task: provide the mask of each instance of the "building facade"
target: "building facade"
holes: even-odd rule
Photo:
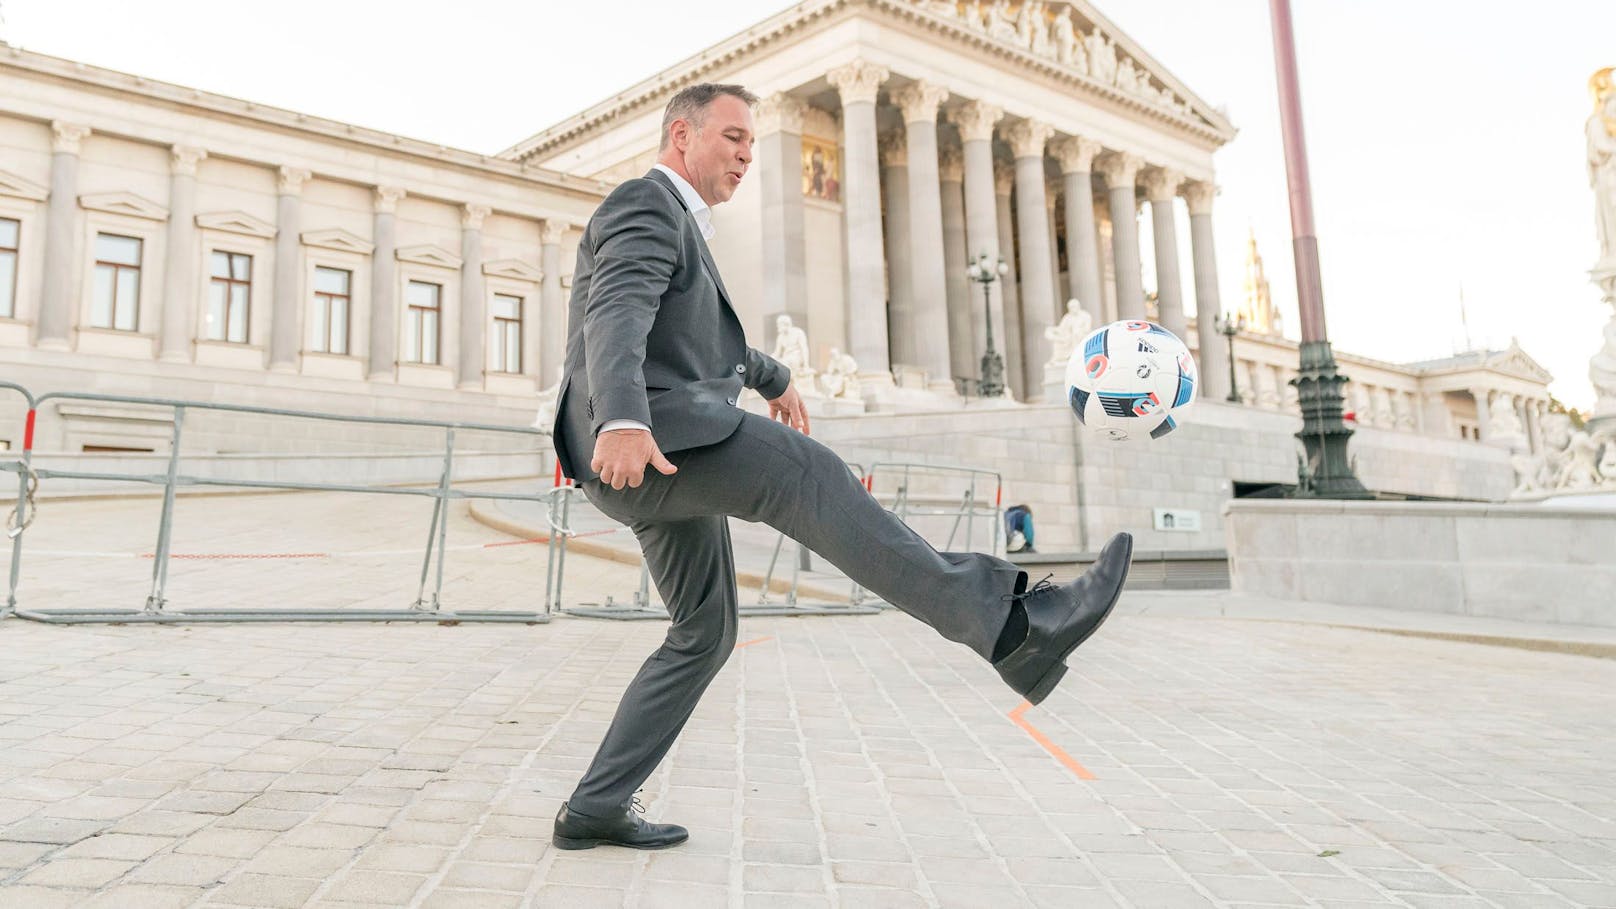
[[[1232,125],[1086,1],[806,0],[494,156],[462,151],[0,46],[0,377],[42,391],[94,391],[370,415],[431,417],[527,426],[554,391],[564,350],[566,301],[580,228],[608,191],[654,162],[663,107],[677,89],[701,81],[739,82],[759,94],[754,171],[715,216],[713,251],[753,344],[769,351],[782,315],[806,332],[807,358],[854,393],[815,404],[845,422],[819,422],[824,437],[861,461],[910,454],[924,437],[926,458],[992,464],[1014,450],[1025,498],[1043,508],[1040,538],[1074,546],[1115,526],[1136,526],[1151,489],[1121,490],[1135,473],[1125,455],[1091,450],[1045,388],[1054,327],[1074,298],[1094,325],[1120,318],[1157,318],[1196,350],[1207,412],[1151,453],[1208,515],[1195,545],[1217,545],[1216,503],[1248,486],[1292,481],[1297,343],[1282,337],[1253,243],[1246,270],[1248,328],[1230,342],[1204,314],[1222,313],[1214,248],[1215,152],[1236,135]],[[1338,352],[1368,469],[1399,495],[1498,499],[1511,488],[1507,453],[1540,449],[1549,376],[1517,347],[1401,366]],[[114,406],[63,406],[43,422],[38,448],[68,453],[163,452],[169,428],[162,420]],[[303,451],[319,441],[222,424],[193,442],[211,451]],[[986,403],[973,395],[989,335],[1006,362],[1009,398]],[[967,261],[982,254],[1011,266],[986,292],[967,278]],[[1012,440],[1018,419],[1040,427],[1029,459]],[[0,442],[17,447],[21,408],[0,415]],[[1180,233],[1188,239],[1191,270],[1180,274]]]

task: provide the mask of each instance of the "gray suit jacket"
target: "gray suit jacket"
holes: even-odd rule
[[[735,403],[743,387],[756,389],[770,400],[784,393],[791,377],[788,368],[749,346],[698,226],[671,180],[654,169],[645,176],[617,186],[590,218],[579,247],[569,308],[567,349],[552,438],[564,473],[579,482],[598,476],[590,467],[596,433],[610,419],[631,419],[647,424],[663,453],[714,444],[732,435],[743,417]]]

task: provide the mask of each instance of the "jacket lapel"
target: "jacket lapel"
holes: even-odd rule
[[[705,238],[701,236],[699,225],[694,224],[694,217],[678,190],[664,173],[654,168],[648,172],[647,177],[661,184],[674,198],[686,213],[696,230],[701,259],[706,271],[715,284],[724,303],[733,313],[733,304],[714,261],[711,256]]]

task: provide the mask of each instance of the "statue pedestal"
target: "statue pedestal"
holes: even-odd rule
[[[1062,363],[1046,363],[1044,367],[1044,403],[1066,402],[1068,396],[1068,391],[1065,374],[1066,364]]]
[[[1612,317],[1603,330],[1604,345],[1601,350],[1592,357],[1589,364],[1589,377],[1596,394],[1593,419],[1602,423],[1616,422],[1616,260],[1607,258],[1596,265],[1589,273],[1593,281],[1600,289],[1605,302],[1613,307]]]

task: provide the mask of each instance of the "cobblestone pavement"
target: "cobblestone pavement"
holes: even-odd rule
[[[976,657],[904,616],[744,620],[739,648],[643,796],[651,817],[689,825],[693,839],[679,850],[556,852],[548,844],[551,817],[588,760],[628,678],[662,635],[660,625],[561,618],[547,625],[240,625],[69,627],[0,621],[0,907],[246,906],[1057,907],[1244,905],[1616,906],[1616,661],[1309,624],[1174,612],[1175,593],[1132,594],[1047,702],[1028,711]],[[392,501],[355,508],[329,496],[270,496],[185,501],[176,553],[324,552],[327,558],[176,561],[175,600],[183,605],[398,605],[394,589],[412,597],[420,566],[411,556],[335,557],[337,551],[402,549],[425,537],[426,511]],[[151,502],[45,503],[28,543],[45,556],[25,564],[24,603],[55,606],[143,600]],[[480,547],[509,539],[456,515],[446,599],[463,607],[532,609],[543,581],[540,546]],[[633,584],[633,567],[578,558],[576,589]]]

